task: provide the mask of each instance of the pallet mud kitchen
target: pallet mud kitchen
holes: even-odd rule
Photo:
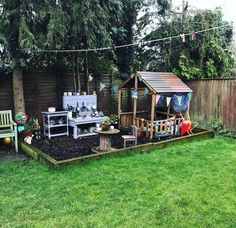
[[[68,111],[69,115],[68,116],[68,120],[69,126],[73,128],[73,138],[76,139],[80,137],[87,136],[96,135],[96,133],[92,131],[100,126],[103,121],[109,117],[105,116],[104,116],[102,112],[98,112],[97,107],[97,96],[95,95],[72,95],[70,96],[63,96],[63,109],[67,111]]]

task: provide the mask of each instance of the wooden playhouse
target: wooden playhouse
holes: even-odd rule
[[[188,115],[192,91],[188,86],[175,75],[173,73],[153,72],[137,72],[130,77],[119,86],[118,101],[118,115],[120,122],[120,127],[128,127],[131,125],[136,125],[141,131],[145,132],[147,138],[148,137],[153,138],[154,134],[166,132],[171,132],[172,135],[179,135],[181,126],[183,119],[182,112],[184,111]],[[160,100],[164,101],[166,107],[158,107]],[[124,110],[124,102],[129,109]]]

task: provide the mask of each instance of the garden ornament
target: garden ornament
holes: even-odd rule
[[[27,144],[31,144],[32,142],[33,137],[34,135],[30,136],[28,136],[24,138],[24,140]]]
[[[22,112],[18,112],[17,114],[16,112],[15,119],[16,123],[20,125],[24,125],[26,123],[28,116],[27,117],[26,113]]]
[[[18,132],[21,132],[25,130],[25,127],[23,126],[18,126]]]

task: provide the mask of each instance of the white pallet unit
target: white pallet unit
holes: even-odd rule
[[[43,118],[43,124],[44,132],[44,136],[46,136],[50,139],[51,137],[62,136],[66,135],[67,136],[69,135],[68,118],[68,112],[66,111],[59,111],[55,112],[42,112]],[[56,133],[52,131],[56,129],[60,129],[60,133]],[[62,122],[59,122],[60,119],[62,119]]]
[[[63,96],[63,107],[66,111],[71,105],[74,108],[80,108],[83,106],[87,107],[89,111],[83,112],[81,112],[81,116],[69,118],[69,126],[73,128],[73,137],[76,139],[80,137],[95,135],[97,134],[93,132],[89,132],[85,134],[80,134],[79,129],[81,128],[85,128],[90,125],[94,126],[95,129],[96,125],[96,124],[100,124],[107,118],[109,118],[106,116],[101,117],[99,116],[95,116],[93,117],[88,115],[92,113],[91,109],[93,105],[97,107],[97,96],[95,95],[75,95],[71,96]]]

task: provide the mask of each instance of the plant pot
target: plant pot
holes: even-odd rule
[[[102,130],[104,131],[108,131],[110,128],[111,124],[109,123],[110,124],[106,123],[103,123],[102,126]]]
[[[34,134],[32,130],[26,130],[28,131],[23,131],[22,134],[21,132],[19,136],[20,140],[24,140],[27,136],[31,136],[30,137]]]
[[[119,126],[118,122],[112,122],[112,125],[115,127],[113,128],[118,128]]]

